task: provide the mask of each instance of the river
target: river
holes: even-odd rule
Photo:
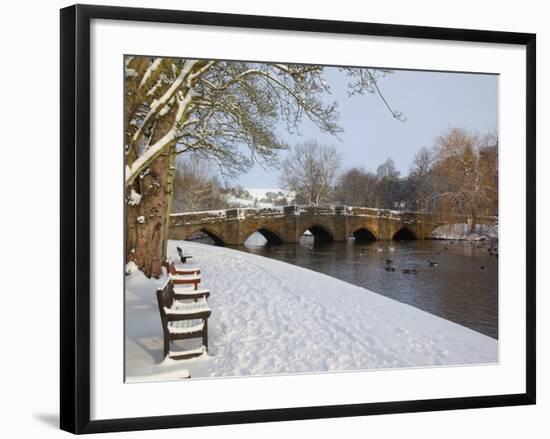
[[[312,236],[303,236],[299,244],[261,245],[246,245],[233,248],[290,263],[328,275],[362,287],[452,321],[494,338],[498,340],[498,259],[488,253],[486,246],[474,242],[433,240],[379,241],[362,244],[351,242],[314,245]],[[428,261],[437,262],[431,266]],[[394,267],[395,271],[385,267]],[[388,264],[387,259],[394,261]]]

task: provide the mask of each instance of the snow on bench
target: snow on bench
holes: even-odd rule
[[[189,288],[185,289],[178,287],[180,294],[175,292],[173,276],[169,276],[167,282],[160,288],[156,291],[164,338],[164,355],[174,359],[184,359],[199,355],[207,351],[208,345],[208,330],[207,321],[211,314],[211,311],[206,300],[209,292],[206,290],[201,291],[195,288],[193,289]],[[192,338],[202,338],[202,349],[187,350],[176,353],[170,350],[170,341],[190,339]]]
[[[198,288],[198,286],[201,281],[200,273],[201,271],[197,268],[192,267],[190,268],[186,268],[176,267],[176,264],[174,263],[174,259],[170,259],[163,262],[162,264],[168,272],[168,277],[170,281],[175,285],[183,285],[188,284],[194,286],[196,291]]]
[[[210,293],[209,289],[203,288],[196,289],[187,287],[174,286],[173,289],[175,298],[179,300],[184,299],[207,298],[209,297]]]
[[[193,275],[191,274],[199,275],[201,272],[199,268],[197,267],[188,267],[184,268],[177,265],[175,265],[174,267],[175,273],[173,274],[182,275]]]
[[[197,356],[199,356],[206,352],[206,350],[204,346],[200,346],[202,347],[197,348],[179,351],[169,351],[169,357],[175,359],[187,358],[191,358]],[[190,378],[189,372],[187,371],[188,376],[184,376],[183,378]]]
[[[182,249],[179,247],[177,247],[177,251],[180,258],[180,260],[182,263],[186,263],[187,261],[187,259],[192,258],[192,255],[184,254]]]
[[[163,265],[167,270],[168,273],[175,275],[199,275],[201,270],[197,267],[183,267],[175,263],[174,259],[172,258],[163,263]]]
[[[200,283],[201,279],[200,275],[193,274],[187,275],[171,274],[170,273],[169,278],[172,284],[175,285],[190,284],[194,286],[194,289],[198,289],[198,284]]]
[[[201,320],[186,320],[182,321],[168,322],[168,329],[171,334],[187,334],[202,331],[205,323]]]
[[[194,302],[183,302],[175,299],[170,307],[164,307],[164,312],[168,315],[192,315],[197,313],[206,311],[210,312],[206,299],[202,299]]]

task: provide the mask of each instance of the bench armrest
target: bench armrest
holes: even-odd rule
[[[196,285],[201,282],[201,277],[198,275],[174,275],[170,274],[169,278],[173,285],[192,284]]]
[[[190,320],[199,319],[203,319],[205,320],[209,318],[212,312],[208,309],[209,310],[201,310],[182,312],[180,310],[170,313],[171,314],[166,313],[166,320],[170,322],[171,321]]]
[[[201,272],[200,269],[196,268],[187,269],[182,267],[175,267],[175,274],[178,275],[200,275]]]
[[[172,315],[178,315],[185,316],[192,315],[205,312],[210,313],[210,309],[206,300],[202,300],[194,303],[187,303],[176,301],[169,307],[164,306],[164,312],[167,316]]]
[[[207,299],[210,295],[210,291],[192,290],[191,291],[190,293],[178,293],[174,292],[174,297],[176,300],[195,299],[203,298]]]

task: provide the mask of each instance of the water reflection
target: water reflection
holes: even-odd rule
[[[379,241],[371,242],[315,244],[312,236],[303,236],[299,244],[264,245],[265,239],[256,236],[248,240],[245,246],[233,247],[240,250],[283,261],[326,274],[368,289],[450,320],[498,339],[498,259],[489,255],[486,248],[473,243],[427,240]],[[394,267],[395,271],[386,269],[387,264]],[[429,265],[430,260],[438,265]]]

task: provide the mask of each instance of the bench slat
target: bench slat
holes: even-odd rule
[[[197,302],[186,303],[179,301],[174,301],[174,302],[171,308],[165,307],[164,308],[166,315],[190,315],[200,313],[209,312],[211,311],[206,301],[207,300],[201,300]]]
[[[195,281],[199,281],[200,283],[201,278],[199,275],[191,274],[170,274],[169,278],[170,278],[171,281],[189,281],[190,283]]]
[[[204,320],[178,320],[180,321],[168,322],[168,331],[172,334],[185,334],[198,333],[202,331],[204,327]]]
[[[187,287],[175,286],[174,285],[173,291],[175,295],[180,295],[184,296],[187,295],[208,294],[210,293],[209,289],[203,288],[196,289]]]
[[[184,359],[191,358],[193,357],[202,355],[206,350],[204,346],[202,346],[202,347],[194,349],[185,350],[179,351],[169,351],[169,357],[173,359]]]

